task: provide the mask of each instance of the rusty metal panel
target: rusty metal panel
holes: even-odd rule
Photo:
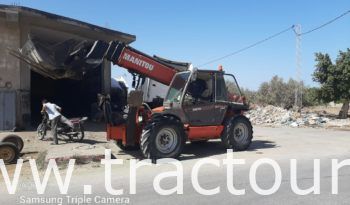
[[[14,128],[15,127],[16,113],[16,92],[14,91],[0,91],[0,130],[10,130]]]

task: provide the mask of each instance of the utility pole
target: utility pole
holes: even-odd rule
[[[302,101],[303,91],[303,87],[301,79],[302,62],[301,61],[301,26],[300,24],[296,24],[293,28],[296,38],[296,78],[297,84],[295,90],[295,108],[299,110],[302,108]]]

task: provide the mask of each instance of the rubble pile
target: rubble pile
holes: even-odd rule
[[[324,117],[325,113],[314,113],[306,111],[296,112],[291,110],[287,110],[280,107],[277,107],[270,105],[266,106],[256,106],[246,113],[246,116],[250,119],[252,123],[256,125],[279,126],[302,127],[350,127],[350,120],[348,119],[343,120],[330,118],[325,116]]]

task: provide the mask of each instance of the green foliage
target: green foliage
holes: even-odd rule
[[[321,84],[320,92],[318,94],[319,98],[320,98],[326,102],[335,101],[342,101],[343,105],[339,113],[339,118],[347,118],[349,108],[350,94],[350,49],[348,49],[344,52],[340,51],[336,60],[335,63],[332,62],[328,54],[316,53],[316,69],[313,74],[313,80]]]
[[[311,87],[307,87],[303,89],[303,106],[312,106],[317,105],[323,103],[323,101],[319,98],[319,94],[320,90],[319,88]]]
[[[313,74],[313,80],[320,83],[321,86],[319,94],[319,97],[326,102],[335,101],[342,101],[350,99],[350,49],[346,49],[348,50],[345,52],[340,51],[338,56],[334,64],[331,60],[329,54],[315,53],[316,59],[316,68]]]
[[[241,91],[242,93],[246,98],[249,102],[257,102],[257,92],[255,91],[250,90],[245,88],[241,88]]]
[[[242,89],[242,91],[247,98],[249,102],[257,104],[268,105],[272,105],[282,107],[289,109],[293,107],[295,100],[295,91],[299,85],[303,88],[303,106],[310,106],[318,104],[319,102],[317,95],[319,91],[317,88],[312,88],[306,87],[301,83],[297,82],[296,80],[290,79],[286,82],[281,78],[275,75],[269,82],[263,82],[259,87],[258,91],[252,91],[248,89]]]

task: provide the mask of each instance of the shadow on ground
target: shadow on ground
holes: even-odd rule
[[[83,139],[82,141],[78,141],[70,140],[70,139],[66,137],[58,136],[59,144],[77,143],[82,144],[87,144],[91,145],[100,144],[106,144],[107,142],[107,141],[91,139]],[[53,138],[50,136],[46,137],[41,141],[44,141],[53,142]]]
[[[89,120],[85,122],[84,121],[83,128],[84,126],[84,131],[93,132],[105,132],[106,130],[106,124],[102,122],[94,122]],[[17,127],[13,129],[15,130],[8,130],[13,132],[17,132],[19,133],[23,131],[36,132],[38,125],[42,122],[38,122],[36,123],[31,125],[31,126],[25,128],[21,128]],[[50,131],[49,131],[47,132],[52,132]]]
[[[224,154],[227,152],[223,145],[222,145],[220,141],[209,141],[205,143],[195,144],[187,143],[184,148],[183,152],[179,158],[179,160],[187,160],[201,158],[208,157],[220,154]],[[266,140],[253,140],[252,144],[250,146],[247,151],[248,152],[254,152],[262,149],[266,149],[275,148],[276,146],[275,142]],[[130,155],[134,158],[139,159],[143,159],[143,157],[140,150],[139,149],[133,150],[120,150],[118,154],[119,155]]]
[[[253,140],[251,145],[250,146],[247,151],[256,151],[262,149],[264,149],[275,148],[276,146],[275,142],[267,140]]]
[[[185,148],[183,153],[179,159],[182,160],[186,160],[200,158],[209,157],[215,155],[221,154],[225,154],[227,151],[221,143],[220,141],[208,141],[207,143],[199,144],[186,144]],[[247,152],[256,151],[262,149],[267,149],[276,147],[276,145],[273,141],[261,140],[253,140],[252,143],[248,149]]]

